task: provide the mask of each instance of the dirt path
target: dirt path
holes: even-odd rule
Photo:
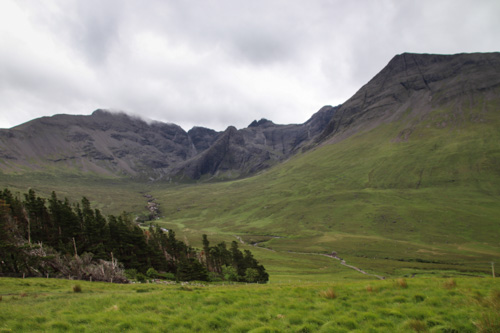
[[[236,235],[233,235],[234,237],[238,239],[238,240],[241,244],[245,244],[245,243],[242,239],[242,238]]]
[[[373,276],[379,279],[384,280],[385,278],[384,276],[368,273],[361,269],[357,267],[350,265],[347,264],[345,260],[341,258],[336,255],[332,254],[312,253],[305,252],[283,251],[279,251],[281,252],[294,253],[298,254],[313,255],[319,255],[328,257],[340,261],[340,264],[346,267],[350,268],[359,272],[360,273],[365,274],[363,275]],[[277,251],[275,250],[260,246],[259,243],[263,243],[264,242],[259,242],[257,243],[253,243],[252,245],[260,248],[261,249],[269,250],[275,252]],[[245,244],[245,242],[239,236],[235,235],[234,236],[243,244]]]
[[[329,257],[340,261],[340,264],[344,266],[355,270],[363,274],[376,277],[379,279],[383,280],[386,278],[383,276],[368,273],[357,267],[350,265],[347,264],[345,260],[335,255],[321,254],[319,255],[321,255]]]
[[[258,244],[264,242],[257,242],[255,243],[251,243],[251,245],[257,247],[261,249],[268,250],[273,252],[277,252],[275,250],[268,248],[259,246]],[[234,237],[238,239],[238,241],[242,244],[246,244],[241,237],[237,236],[238,235],[233,235]],[[272,236],[270,237],[275,238],[280,238],[282,237]]]

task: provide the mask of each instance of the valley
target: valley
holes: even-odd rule
[[[324,263],[314,254],[300,259],[289,255],[293,252],[328,254],[335,251],[350,264],[372,274],[389,277],[437,274],[490,275],[491,262],[500,262],[499,224],[500,208],[500,112],[500,58],[498,53],[484,54],[463,54],[450,56],[405,54],[394,57],[387,66],[350,99],[340,106],[323,108],[306,123],[299,125],[276,125],[266,120],[256,121],[245,129],[216,133],[207,129],[187,133],[173,125],[149,124],[122,114],[115,115],[99,110],[91,116],[59,116],[30,123],[2,132],[2,154],[0,185],[20,194],[30,188],[47,197],[54,190],[61,196],[77,201],[85,195],[95,207],[107,214],[119,214],[125,211],[166,229],[171,229],[195,247],[200,247],[201,234],[206,234],[215,241],[231,242],[236,234],[244,240],[264,235],[274,235],[258,246],[277,250],[273,252],[252,247],[273,276],[305,280],[345,278],[360,275],[345,271],[324,274]],[[22,141],[20,134],[24,128],[32,128],[50,142],[57,139],[57,145],[43,148],[43,140],[28,150],[29,159],[8,146],[10,138],[15,138],[17,147],[28,147],[34,139]],[[66,153],[79,158],[55,162],[52,151],[58,145],[77,150]],[[143,217],[151,214],[145,195],[153,199],[162,212],[149,221]],[[94,148],[96,153],[80,153],[86,137]],[[112,146],[119,143],[133,149],[118,155]],[[70,146],[65,143],[64,135],[87,132],[77,140],[70,135]],[[165,157],[171,167],[164,167],[151,160]],[[63,136],[47,129],[66,128]],[[191,152],[184,151],[184,142],[192,142]],[[141,166],[132,159],[137,157],[145,163]],[[138,155],[132,152],[141,147],[146,148]],[[172,149],[160,150],[168,144],[173,144]]]

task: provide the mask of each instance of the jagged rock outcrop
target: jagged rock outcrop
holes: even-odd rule
[[[217,139],[220,133],[214,130],[202,127],[194,127],[188,131],[188,135],[191,139],[197,153],[201,153],[210,147]]]
[[[267,119],[255,120],[247,128],[239,130],[231,126],[224,131],[211,146],[200,154],[179,165],[179,167],[172,173],[178,176],[183,176],[193,179],[198,179],[205,175],[217,175],[232,178],[250,175],[268,167],[290,156],[306,145],[312,142],[315,137],[321,133],[335,112],[338,107],[325,106],[315,114],[304,124],[277,125]]]

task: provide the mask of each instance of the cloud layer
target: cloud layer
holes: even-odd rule
[[[497,0],[455,1],[411,1],[391,0],[367,1],[314,0],[310,1],[268,0],[239,1],[229,0],[198,1],[132,0],[57,0],[40,2],[35,0],[3,0],[0,5],[0,127],[8,128],[34,118],[58,113],[87,114],[98,108],[118,109],[150,119],[176,123],[187,129],[196,125],[222,130],[230,125],[245,127],[253,120],[265,117],[277,123],[302,123],[323,105],[343,103],[388,63],[394,55],[404,52],[435,53],[488,52],[500,50],[498,40],[500,4]]]

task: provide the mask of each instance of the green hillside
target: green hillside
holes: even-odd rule
[[[43,197],[49,198],[53,190],[60,198],[67,198],[72,202],[79,202],[85,195],[91,202],[93,207],[100,209],[106,215],[110,214],[119,215],[124,211],[139,214],[143,214],[147,213],[146,208],[147,199],[143,196],[148,190],[148,184],[121,177],[108,177],[96,174],[79,172],[72,170],[62,168],[57,170],[29,171],[14,173],[4,173],[0,172],[0,184],[2,188],[8,188],[14,193],[19,196],[23,193],[27,193],[29,189],[33,189],[38,194]]]
[[[334,251],[351,262],[381,274],[401,274],[410,269],[451,269],[461,271],[488,271],[491,262],[500,259],[500,185],[500,116],[496,99],[475,103],[476,107],[467,107],[465,103],[460,107],[436,109],[421,119],[409,109],[398,121],[387,123],[334,144],[326,144],[314,150],[299,155],[273,169],[251,178],[232,182],[175,187],[154,186],[151,192],[161,205],[165,218],[160,221],[168,226],[211,233],[239,234],[249,240],[258,240],[258,236],[278,236],[282,238],[263,237],[267,242],[259,244],[276,250],[327,253]]]

